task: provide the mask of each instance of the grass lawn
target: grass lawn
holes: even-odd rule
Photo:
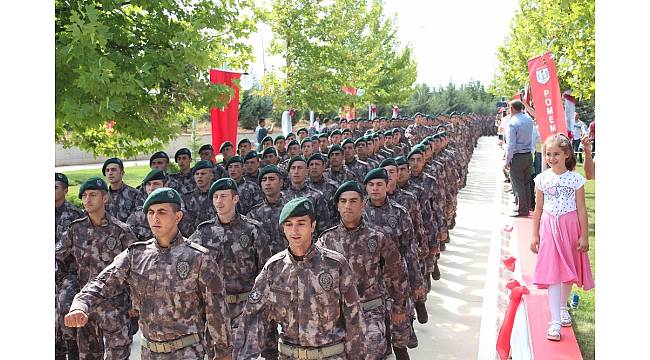
[[[576,290],[574,286],[574,291],[580,295],[579,307],[571,311],[573,319],[573,328],[576,335],[579,346],[585,360],[595,360],[595,290],[588,291]],[[590,245],[589,254],[592,272],[595,280],[595,187],[595,180],[589,180],[585,185],[585,194],[586,206],[588,210],[589,230],[589,241]],[[578,164],[577,171],[584,176],[584,172],[582,164]]]

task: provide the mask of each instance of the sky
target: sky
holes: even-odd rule
[[[402,45],[410,44],[414,51],[414,56],[417,63],[417,83],[424,83],[434,87],[446,86],[450,81],[460,85],[477,79],[487,86],[492,80],[497,64],[496,51],[498,46],[503,44],[509,31],[511,19],[518,8],[518,0],[493,0],[489,1],[473,0],[429,0],[384,0],[384,12],[386,16],[397,18],[398,36]],[[282,65],[282,58],[263,55],[262,49],[267,48],[272,36],[270,28],[267,24],[258,24],[258,31],[249,39],[254,48],[255,62],[250,70],[259,79],[264,73],[264,63],[268,72]],[[256,0],[258,4],[270,3],[267,0]]]

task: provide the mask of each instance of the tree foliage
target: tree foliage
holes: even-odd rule
[[[208,106],[223,106],[222,97],[232,91],[229,87],[209,84],[209,69],[227,64],[232,68],[242,68],[244,63],[252,59],[252,48],[243,41],[256,27],[253,1],[247,0],[138,0],[124,1],[102,0],[55,0],[55,59],[56,65],[55,94],[56,141],[67,147],[76,146],[97,155],[111,155],[127,157],[157,149],[177,136],[182,125],[207,112]]]
[[[441,113],[460,112],[483,114],[493,114],[497,111],[495,107],[497,99],[486,91],[483,85],[478,80],[457,86],[451,82],[447,86],[436,89],[431,89],[428,85],[420,83],[415,85],[413,92],[407,104],[402,111],[402,113],[411,115],[417,112],[433,115]],[[390,116],[390,113],[383,114],[381,108],[378,108],[378,115],[383,116]]]
[[[266,118],[271,117],[273,108],[272,100],[270,96],[263,96],[255,95],[253,89],[242,92],[239,111],[239,126],[246,129],[255,129],[258,124],[258,120],[261,116]]]
[[[383,16],[383,4],[381,0],[374,0],[369,4],[364,0],[334,0],[326,2],[314,0],[274,0],[268,18],[275,36],[269,49],[272,54],[284,56],[285,62],[280,75],[268,74],[262,80],[262,93],[273,97],[273,102],[278,113],[290,107],[298,109],[310,109],[320,113],[338,111],[339,106],[376,103],[399,103],[407,100],[416,77],[416,66],[411,49],[407,47],[401,48],[396,36],[396,26],[394,21]],[[365,89],[366,93],[360,97],[345,94],[341,88],[345,86]]]
[[[588,100],[595,96],[595,0],[520,0],[519,12],[512,21],[510,33],[506,41],[498,50],[497,54],[499,62],[497,73],[494,79],[492,93],[509,96],[515,93],[528,82],[527,60],[551,50],[554,55],[561,87],[562,90],[572,89],[574,96]]]

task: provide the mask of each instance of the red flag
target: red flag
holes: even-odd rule
[[[356,88],[351,86],[342,86],[342,91],[345,93],[349,95],[356,95]]]
[[[567,130],[561,92],[552,53],[548,52],[546,54],[533,58],[528,61],[529,80],[532,92],[532,95],[536,105],[535,111],[537,116],[536,120],[538,125],[542,141],[543,142],[550,136],[559,133],[567,134]]]
[[[227,85],[234,89],[235,94],[227,103],[224,108],[211,108],[212,144],[215,150],[218,150],[225,141],[229,141],[235,145],[237,142],[238,117],[239,103],[239,87],[233,84],[233,79],[240,79],[241,73],[211,69],[210,72],[210,79],[211,83],[215,83]]]
[[[515,315],[523,295],[529,294],[529,290],[525,286],[521,286],[516,280],[512,280],[507,284],[507,288],[511,290],[510,299],[503,322],[499,331],[496,347],[499,358],[502,360],[508,359],[510,351],[510,340],[514,323]]]

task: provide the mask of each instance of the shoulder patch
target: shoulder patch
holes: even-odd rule
[[[200,223],[197,227],[197,230],[202,227],[209,226],[210,226],[216,223],[215,222],[216,218],[212,218],[210,219]]]
[[[259,221],[245,215],[241,215],[243,220],[259,228],[263,228],[263,224]]]
[[[323,231],[319,237],[319,238],[323,236],[324,234],[332,231],[338,228],[339,226],[337,225],[332,227],[331,227]]]
[[[270,257],[267,261],[265,265],[267,268],[273,263],[283,259],[285,258],[287,254],[287,250],[286,249],[284,250],[279,252]]]
[[[337,262],[342,263],[347,261],[343,255],[333,250],[332,250],[316,245],[313,246],[318,246],[323,256],[330,259],[334,260]]]
[[[145,246],[151,244],[155,241],[155,237],[151,239],[145,241],[141,241],[135,242],[129,246],[128,247],[129,249],[135,247]]]
[[[84,216],[79,218],[72,221],[71,222],[69,226],[69,227],[73,225],[71,224],[79,223],[85,221],[87,218],[88,220],[88,215],[86,215]]]
[[[200,252],[204,254],[208,254],[209,252],[209,250],[203,246],[199,244],[189,240],[185,239],[185,244],[189,247]]]

